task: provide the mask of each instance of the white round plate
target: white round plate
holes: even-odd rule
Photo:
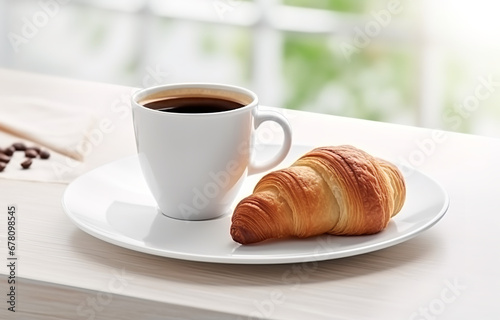
[[[142,176],[137,156],[131,156],[102,166],[81,176],[69,184],[63,195],[62,202],[64,210],[72,221],[81,229],[91,235],[115,245],[150,254],[179,259],[217,263],[248,264],[274,264],[316,261],[333,259],[361,254],[389,247],[410,239],[437,223],[444,215],[450,203],[447,194],[437,182],[418,171],[403,170],[411,173],[406,176],[407,188],[407,199],[401,212],[393,218],[385,230],[375,235],[341,237],[329,235],[325,235],[304,239],[279,240],[244,246],[233,241],[229,233],[231,221],[230,215],[207,221],[182,221],[166,217],[159,212]],[[252,192],[253,188],[263,174],[248,177],[234,204]],[[313,147],[293,146],[287,158],[279,167],[287,167],[297,158]],[[264,157],[272,154],[278,148],[271,146],[259,149],[259,154]]]

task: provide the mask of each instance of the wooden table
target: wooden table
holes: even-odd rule
[[[448,212],[438,224],[413,239],[389,248],[362,255],[328,261],[275,265],[232,265],[184,261],[150,255],[122,248],[97,239],[78,229],[66,216],[61,205],[61,198],[67,184],[0,178],[0,254],[4,266],[0,270],[0,286],[3,298],[0,307],[0,319],[70,319],[406,319],[500,319],[497,291],[500,287],[500,261],[498,247],[500,243],[500,218],[498,201],[500,186],[500,140],[476,136],[302,112],[281,110],[290,118],[294,132],[294,143],[321,145],[353,144],[369,152],[408,163],[439,181],[449,194],[451,204]],[[113,85],[78,81],[0,69],[0,96],[11,95],[43,96],[67,104],[68,108],[93,108],[104,119],[109,119],[115,127],[101,142],[93,147],[80,171],[84,172],[108,162],[135,153],[132,122],[126,97],[133,89]],[[9,311],[9,265],[7,245],[8,208],[15,204],[17,214],[16,313]]]

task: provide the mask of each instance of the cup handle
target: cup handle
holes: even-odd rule
[[[274,111],[264,110],[255,109],[254,118],[254,128],[257,129],[263,122],[268,121],[273,121],[280,125],[283,131],[284,135],[283,142],[280,149],[270,160],[264,161],[260,163],[255,163],[253,159],[249,166],[248,173],[249,175],[254,174],[265,171],[271,169],[283,161],[287,155],[291,147],[292,139],[292,132],[291,127],[288,121],[284,116],[279,113]]]

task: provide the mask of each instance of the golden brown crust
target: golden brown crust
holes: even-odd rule
[[[325,233],[340,235],[356,235],[377,233],[386,227],[390,219],[401,209],[405,199],[405,187],[404,180],[398,169],[387,161],[375,158],[363,151],[351,146],[317,148],[304,155],[289,168],[269,173],[258,182],[252,195],[242,200],[237,206],[233,215],[230,233],[234,240],[243,244],[259,242],[267,239],[293,237],[308,237]]]

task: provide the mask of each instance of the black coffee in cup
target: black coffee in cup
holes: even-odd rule
[[[248,175],[271,170],[286,157],[291,147],[291,128],[285,117],[278,112],[260,109],[257,95],[247,89],[230,85],[207,83],[183,83],[158,86],[140,90],[134,93],[131,102],[138,158],[143,176],[161,212],[171,218],[191,221],[213,219],[229,213],[243,183]],[[264,159],[252,156],[255,136],[258,126],[267,121],[273,121],[283,129],[283,142],[277,152]]]
[[[144,106],[151,109],[164,112],[189,114],[212,113],[228,111],[243,107],[244,105],[238,102],[219,98],[207,97],[169,97],[169,98],[146,103]]]

